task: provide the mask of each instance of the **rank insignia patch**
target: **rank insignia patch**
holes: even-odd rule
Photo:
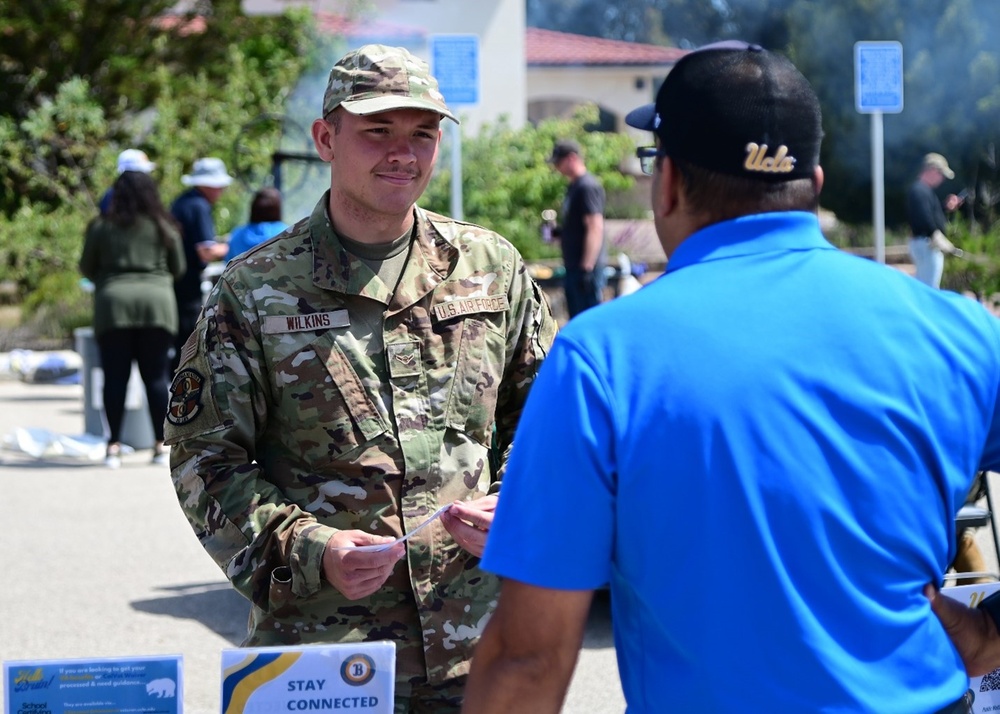
[[[177,373],[170,387],[170,398],[166,418],[172,424],[179,426],[187,424],[194,420],[203,409],[201,398],[205,383],[204,377],[194,369],[186,368]]]

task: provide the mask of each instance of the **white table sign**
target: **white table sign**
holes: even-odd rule
[[[334,712],[338,710],[349,710],[355,714],[393,714],[395,674],[395,642],[386,641],[369,643],[230,649],[222,650],[222,714],[263,714],[267,712]]]

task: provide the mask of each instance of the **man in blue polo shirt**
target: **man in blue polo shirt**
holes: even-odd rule
[[[816,214],[823,175],[818,163],[822,132],[819,102],[807,81],[785,58],[744,43],[721,43],[687,54],[668,75],[654,103],[628,114],[628,124],[654,133],[656,145],[637,152],[652,181],[653,222],[669,260],[667,274],[638,292],[581,314],[560,334],[528,398],[482,565],[505,578],[498,606],[476,650],[464,707],[468,712],[558,712],[574,667],[594,589],[610,582],[616,649],[628,712],[964,712],[968,678],[961,659],[925,594],[925,585],[940,584],[955,551],[954,518],[978,469],[1000,468],[1000,323],[972,299],[933,290],[904,274],[836,249],[822,236]]]

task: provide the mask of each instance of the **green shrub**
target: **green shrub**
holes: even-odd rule
[[[165,204],[185,189],[180,180],[199,156],[219,156],[232,167],[233,149],[245,125],[262,114],[280,112],[305,63],[304,41],[308,26],[307,13],[297,12],[278,18],[239,18],[237,30],[223,24],[214,29],[233,35],[221,46],[209,36],[187,40],[208,45],[222,55],[214,64],[195,57],[193,66],[179,72],[177,63],[151,63],[135,69],[134,84],[148,95],[147,104],[115,106],[101,106],[101,96],[88,77],[75,76],[58,84],[53,93],[20,97],[19,105],[28,106],[20,120],[0,105],[0,281],[15,280],[21,297],[34,292],[43,276],[63,270],[75,270],[87,221],[96,215],[99,198],[114,180],[117,153],[130,146],[145,149],[157,164],[156,174]],[[258,187],[236,182],[215,207],[216,227],[221,234],[247,219],[250,193]],[[276,138],[251,145],[246,162],[267,167]],[[48,76],[45,68],[38,67],[39,78]],[[164,43],[167,38],[158,36],[153,42]]]
[[[60,273],[76,274],[85,229],[91,214],[82,212],[75,206],[65,204],[52,209],[43,204],[25,204],[13,216],[7,217],[0,214],[0,282],[10,281],[17,285],[17,298],[23,299],[38,289],[45,277]]]
[[[93,302],[91,294],[82,288],[79,274],[75,270],[69,271],[64,270],[46,275],[40,280],[36,289],[27,296],[22,306],[22,321],[37,336],[66,344],[70,343],[75,328],[92,325],[93,313]]]
[[[506,119],[484,125],[476,136],[462,138],[462,173],[463,217],[468,221],[485,226],[509,239],[528,261],[559,258],[559,247],[543,243],[540,236],[541,210],[560,209],[566,190],[566,179],[546,163],[555,141],[561,138],[576,139],[581,145],[589,171],[600,178],[609,196],[627,192],[635,183],[632,177],[621,172],[620,165],[635,151],[633,141],[628,135],[587,131],[587,126],[597,121],[598,109],[592,105],[580,109],[570,119],[548,119],[534,127],[529,125],[517,130],[511,128]],[[445,126],[446,134],[435,175],[421,203],[426,209],[451,214],[451,156],[450,127]],[[628,216],[608,214],[609,219]]]
[[[942,288],[963,292],[967,291],[972,293],[981,300],[1000,293],[1000,222],[984,231],[973,227],[961,217],[957,217],[950,226],[948,237],[956,246],[964,251],[964,257],[948,257],[945,261],[945,269],[941,284]]]

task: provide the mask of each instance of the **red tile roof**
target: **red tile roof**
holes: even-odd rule
[[[673,65],[688,52],[676,48],[606,39],[528,27],[526,31],[526,61],[528,66],[573,66],[588,65],[595,66]]]
[[[389,42],[424,41],[427,34],[425,29],[377,20],[352,19],[337,14],[325,12],[320,12],[315,14],[318,31],[322,34],[340,36],[356,41],[374,41],[383,44]]]
[[[688,52],[677,48],[613,40],[529,27],[526,29],[525,46],[526,62],[529,66],[655,66],[672,65]],[[319,12],[315,14],[318,32],[325,35],[341,36],[354,41],[388,43],[418,43],[426,40],[426,29],[378,20],[352,19],[335,13]],[[185,18],[177,15],[165,14],[154,21],[159,29],[176,29],[182,34],[202,33],[205,29],[204,17]]]
[[[177,14],[165,14],[153,19],[152,24],[159,30],[166,31],[175,30],[179,35],[184,36],[195,34],[201,34],[206,31],[207,25],[204,16],[185,17]]]
[[[612,40],[529,27],[526,31],[526,61],[528,66],[582,66],[586,65],[607,66],[657,66],[672,65],[684,55],[687,51],[669,47]],[[316,14],[317,27],[322,34],[339,35],[355,41],[362,40],[385,42],[424,41],[427,35],[426,29],[377,20],[352,19],[333,13],[321,12]]]

